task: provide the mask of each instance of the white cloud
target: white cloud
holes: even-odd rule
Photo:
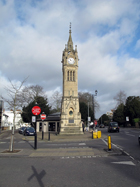
[[[139,1],[127,0],[128,1],[117,0],[101,0],[97,1],[89,0],[67,1],[63,0],[53,1],[46,0],[38,1],[17,1],[11,0],[6,2],[5,4],[0,1],[0,24],[1,28],[0,33],[0,61],[1,65],[0,72],[0,79],[4,84],[0,84],[0,88],[3,93],[3,87],[8,84],[8,77],[12,80],[21,81],[26,77],[29,76],[26,84],[38,84],[44,87],[44,89],[50,96],[56,88],[62,91],[62,66],[61,62],[62,58],[62,52],[68,40],[69,28],[69,23],[72,22],[72,37],[74,45],[78,44],[79,64],[79,70],[78,74],[79,80],[79,90],[86,90],[92,93],[97,89],[98,93],[97,99],[101,107],[100,112],[96,113],[97,117],[116,106],[115,105],[113,98],[120,90],[124,90],[128,96],[133,94],[138,95],[139,93],[139,82],[140,78],[139,73],[140,59],[136,56],[131,57],[131,50],[127,51],[127,46],[133,48],[132,44],[136,38],[135,32],[138,27],[139,17]],[[140,46],[139,38],[137,38],[135,49],[135,53],[138,54],[138,50]]]

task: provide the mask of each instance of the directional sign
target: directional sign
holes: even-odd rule
[[[34,106],[32,109],[32,113],[35,115],[39,115],[41,112],[41,108],[38,106]]]
[[[32,116],[32,122],[36,122],[36,116]]]
[[[46,118],[46,114],[41,114],[40,116],[42,120],[45,120]]]

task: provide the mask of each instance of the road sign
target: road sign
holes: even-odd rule
[[[97,125],[97,121],[95,120],[94,119],[94,124]]]
[[[129,121],[129,117],[126,117],[126,121]]]
[[[41,108],[38,106],[34,106],[32,109],[32,113],[35,115],[39,115],[41,112]]]
[[[32,122],[36,122],[36,116],[32,116]]]
[[[45,120],[46,118],[46,114],[41,114],[40,116],[42,120]]]
[[[88,121],[91,121],[91,117],[88,117]]]

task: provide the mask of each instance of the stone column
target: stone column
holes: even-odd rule
[[[55,122],[55,131],[57,134],[57,122]]]

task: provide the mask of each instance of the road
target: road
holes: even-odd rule
[[[106,135],[107,138],[108,134],[111,136],[112,143],[119,147],[121,149],[127,153],[125,154],[127,154],[136,160],[140,162],[140,147],[138,141],[138,135],[140,135],[140,129],[130,128],[120,128],[120,132],[118,133],[114,132],[112,133],[108,133],[107,128],[107,127],[103,129],[102,130],[102,134]]]
[[[31,157],[13,157],[9,156],[5,157],[0,157],[0,187],[22,187],[26,186],[43,187],[113,187],[111,186],[118,187],[140,187],[140,180],[139,176],[140,170],[140,162],[139,155],[140,147],[138,146],[137,137],[139,133],[139,130],[131,129],[121,129],[119,133],[110,133],[114,146],[118,146],[119,148],[124,150],[127,154],[116,155],[106,156],[107,155],[99,156],[71,156],[67,157],[63,156],[51,156],[37,157],[39,156]],[[42,142],[38,142],[38,147],[43,148],[59,149],[61,148],[68,149],[72,148],[76,150],[80,147],[83,147],[83,149],[94,148],[100,149],[104,142],[106,138],[104,140],[76,142],[63,142],[59,143],[55,142],[49,143]],[[15,147],[21,149],[33,149],[34,142],[30,141],[22,141],[22,135],[17,134],[16,132],[14,141],[15,143]],[[0,135],[0,148],[7,149],[9,144],[10,132]],[[108,135],[107,128],[103,129],[100,129],[105,137]]]

